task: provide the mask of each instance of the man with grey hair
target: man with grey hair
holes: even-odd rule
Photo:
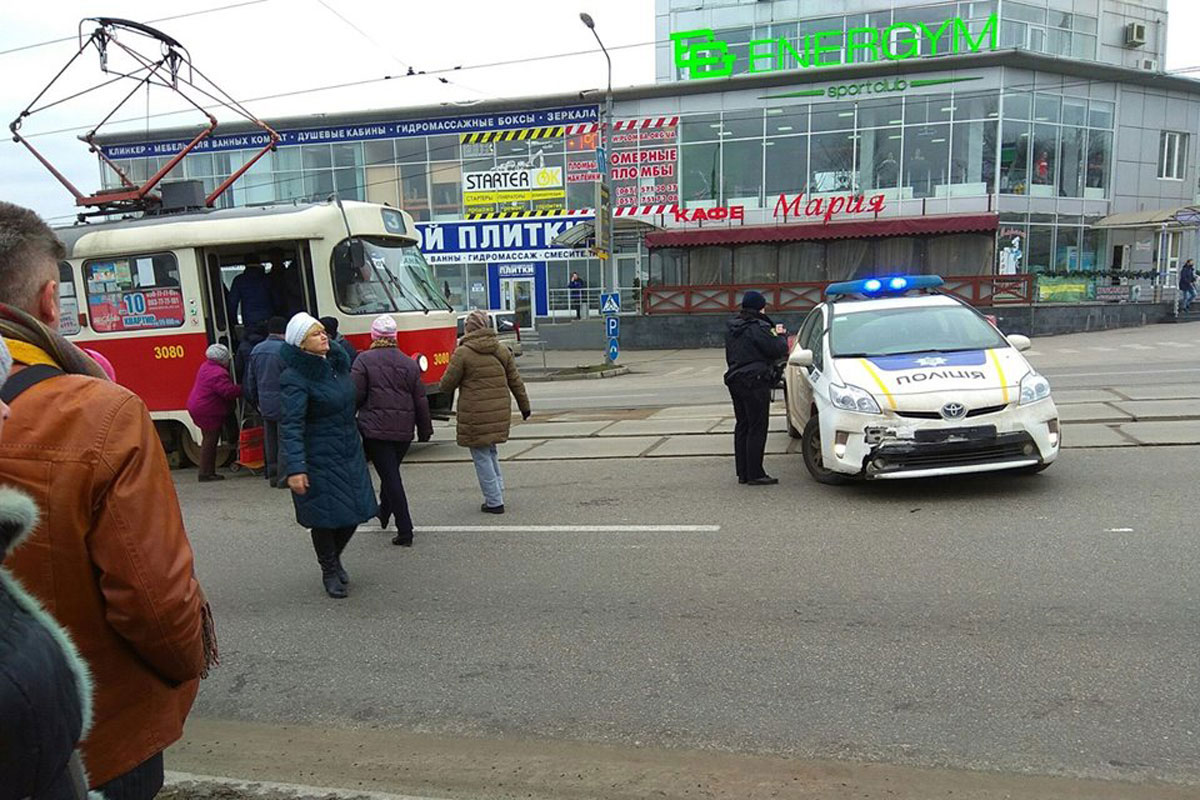
[[[0,446],[0,475],[53,513],[33,531],[29,546],[12,554],[5,564],[68,631],[93,674],[96,689],[93,727],[81,747],[93,787],[110,800],[150,800],[163,785],[162,751],[179,738],[202,676],[215,660],[215,639],[205,598],[194,576],[193,557],[165,456],[145,404],[131,392],[107,380],[98,365],[59,334],[58,265],[66,252],[52,230],[32,211],[0,201],[0,330],[14,358],[14,371],[0,396],[12,409]]]

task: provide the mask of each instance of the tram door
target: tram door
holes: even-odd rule
[[[224,343],[233,353],[236,346],[231,330],[232,321],[228,319],[226,299],[227,291],[222,279],[221,262],[220,256],[214,252],[206,252],[203,261],[205,268],[203,284],[206,327],[209,343]]]

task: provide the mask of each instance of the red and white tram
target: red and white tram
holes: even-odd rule
[[[433,282],[432,273],[419,250],[411,216],[400,210],[367,202],[336,202],[203,211],[71,226],[56,231],[67,247],[67,260],[61,264],[62,331],[76,344],[97,351],[113,363],[118,381],[139,395],[147,404],[169,451],[177,446],[194,462],[200,437],[184,406],[194,378],[211,342],[233,344],[241,333],[239,320],[228,319],[226,296],[233,279],[249,264],[262,264],[292,312],[304,309],[315,316],[336,316],[340,332],[361,350],[369,345],[370,322],[380,313],[391,313],[397,321],[399,347],[420,363],[434,410],[448,411],[451,398],[435,393],[456,342],[456,316]]]

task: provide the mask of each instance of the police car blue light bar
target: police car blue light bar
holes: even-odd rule
[[[914,276],[897,276],[886,278],[873,278],[829,284],[824,293],[830,297],[851,295],[878,296],[894,293],[900,294],[912,290],[937,288],[945,284],[941,277],[934,275],[918,275]]]

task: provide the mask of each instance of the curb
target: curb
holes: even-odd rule
[[[166,771],[164,777],[164,789],[210,788],[217,787],[239,791],[250,797],[288,795],[299,800],[310,798],[335,798],[339,800],[445,800],[428,796],[403,795],[374,791],[312,786],[297,784],[232,778]]]
[[[628,366],[618,366],[612,369],[599,372],[580,373],[559,375],[552,374],[539,377],[524,377],[525,382],[530,383],[582,380],[592,380],[609,378],[621,375],[628,374],[630,370]]]

